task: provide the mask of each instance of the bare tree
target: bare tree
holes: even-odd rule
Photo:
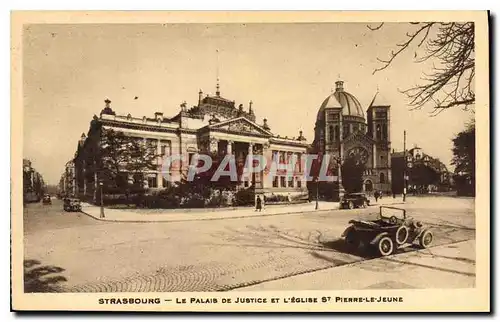
[[[411,22],[412,31],[406,33],[406,40],[396,45],[398,49],[392,51],[388,59],[378,59],[382,66],[374,70],[374,74],[387,68],[404,52],[413,49],[416,45],[414,57],[415,62],[420,63],[428,61],[433,64],[431,73],[423,73],[422,82],[409,89],[401,90],[410,100],[410,106],[414,109],[418,109],[428,104],[432,104],[434,116],[444,110],[453,107],[460,107],[466,110],[472,109],[475,101],[474,87],[475,67],[474,42],[474,22]],[[370,30],[375,31],[380,30],[385,23],[375,26],[367,26]],[[423,50],[423,55],[419,54],[418,50]]]

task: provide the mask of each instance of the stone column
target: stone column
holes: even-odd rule
[[[212,153],[217,153],[218,151],[218,139],[214,138],[210,138],[209,143],[209,152]]]
[[[250,180],[249,185],[255,185],[255,175],[256,174],[252,173],[253,163],[253,151],[254,143],[249,143],[247,156],[248,164],[248,170],[249,178]]]
[[[232,146],[234,142],[229,140],[227,142],[227,147],[226,152],[228,155],[232,154]]]
[[[373,162],[372,167],[374,169],[376,169],[377,165],[377,157],[376,148],[376,144],[373,144],[372,149],[372,158]]]
[[[161,155],[161,141],[159,138],[157,141],[157,155],[159,155],[158,160],[158,166],[157,183],[157,187],[161,189],[162,187],[163,189],[163,181],[162,164],[164,156]]]

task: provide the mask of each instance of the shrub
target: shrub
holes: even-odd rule
[[[265,199],[265,202],[268,203],[269,203],[288,202],[289,200],[287,195],[278,195],[272,194],[271,196],[267,196]]]
[[[249,188],[245,189],[242,189],[236,192],[235,197],[235,205],[240,206],[242,206],[253,205],[255,201],[255,194],[253,189]]]

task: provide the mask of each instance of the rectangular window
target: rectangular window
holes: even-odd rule
[[[194,152],[190,152],[189,154],[188,152],[188,165],[192,165],[192,160],[195,154]]]
[[[278,187],[278,178],[279,177],[275,176],[273,178],[273,187],[276,188]]]
[[[279,152],[279,163],[281,164],[285,163],[285,152]]]
[[[169,188],[170,186],[170,181],[168,181],[164,176],[162,179],[163,188]]]
[[[288,183],[288,187],[292,187],[293,189],[294,185],[294,177],[290,177]]]
[[[249,183],[246,179],[244,182],[244,187],[248,187],[249,185]]]
[[[301,188],[302,184],[302,181],[297,178],[297,187],[300,188]]]
[[[286,180],[285,176],[281,176],[280,179],[280,187],[284,188],[285,186],[286,188]]]
[[[152,175],[148,176],[148,184],[149,188],[157,188],[157,175],[151,176]]]
[[[298,172],[301,173],[302,171],[302,155],[300,152],[297,157],[298,168]]]

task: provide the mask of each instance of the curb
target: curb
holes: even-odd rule
[[[207,218],[185,219],[159,220],[125,220],[111,219],[101,218],[95,217],[83,211],[80,213],[82,213],[96,220],[101,221],[108,222],[131,223],[149,223],[172,222],[182,222],[201,221],[218,220],[235,219],[239,219],[261,217],[266,217],[284,215],[299,214],[303,214],[305,211],[298,211],[281,213],[269,214],[254,215],[248,216],[241,216],[221,217]],[[322,209],[310,211],[313,212],[322,212],[338,210],[338,209]]]
[[[302,214],[306,212],[308,213],[313,212],[323,212],[340,210],[342,209],[321,209],[315,210],[316,209],[308,211],[290,211],[282,213],[266,214],[253,215],[245,216],[231,216],[225,217],[203,218],[185,219],[157,220],[127,220],[111,219],[95,217],[88,213],[83,210],[80,212],[96,220],[101,221],[108,222],[131,223],[148,223],[171,222],[180,222],[203,221],[215,220],[238,219],[250,218],[261,217],[265,217],[285,215]],[[397,203],[385,204],[386,205],[392,205],[409,204],[410,202],[405,203],[401,202]],[[370,206],[385,206],[375,204]]]

